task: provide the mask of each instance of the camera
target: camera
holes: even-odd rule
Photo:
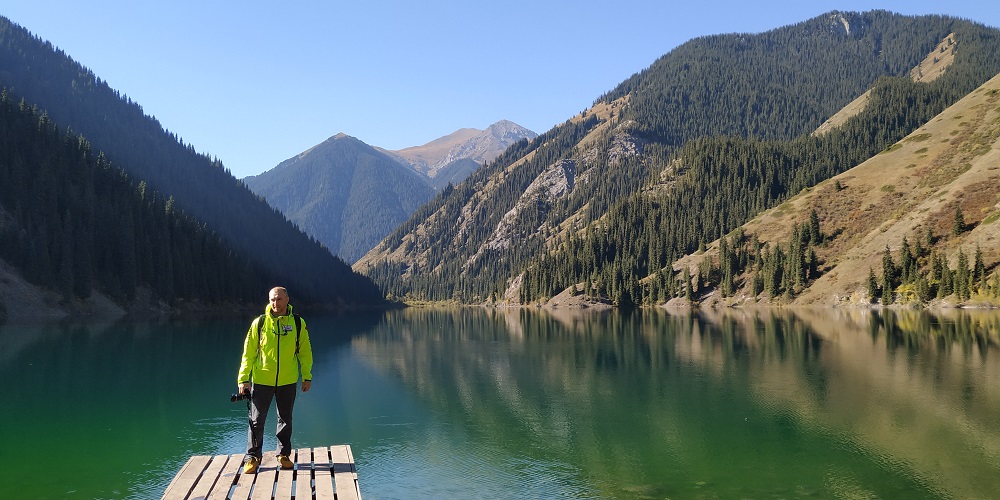
[[[247,390],[240,393],[232,394],[230,398],[231,402],[235,402],[245,400],[250,400],[251,396],[251,391]]]

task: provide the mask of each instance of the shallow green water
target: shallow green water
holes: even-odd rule
[[[364,498],[996,498],[1000,492],[1000,313],[885,313],[821,311],[681,314],[647,311],[629,314],[427,309],[347,316],[305,316],[312,332],[315,360],[313,391],[297,399],[293,446],[352,444]],[[0,377],[8,383],[0,418],[0,498],[156,498],[190,454],[240,453],[245,449],[246,406],[231,402],[245,321],[60,326],[0,326]],[[272,412],[265,449],[274,449]]]

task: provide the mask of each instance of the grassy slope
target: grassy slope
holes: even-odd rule
[[[785,243],[794,225],[807,221],[811,209],[817,210],[824,233],[835,237],[817,251],[824,273],[795,299],[794,303],[824,305],[861,301],[866,292],[865,282],[871,268],[880,276],[882,254],[887,246],[896,253],[905,237],[913,244],[929,228],[937,240],[934,248],[948,255],[953,267],[960,248],[971,258],[978,244],[988,271],[993,270],[1000,261],[1000,224],[994,222],[1000,214],[1000,79],[998,75],[903,140],[863,163],[800,194],[782,205],[760,215],[744,226],[747,235],[756,234],[763,241]],[[718,245],[715,241],[704,255],[684,257],[674,267],[689,265],[694,272],[702,258],[717,256]],[[973,228],[957,236],[951,234],[956,205],[963,212],[966,224]],[[838,181],[843,188],[838,191],[835,187]]]

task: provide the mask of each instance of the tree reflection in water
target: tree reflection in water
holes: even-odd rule
[[[631,313],[568,311],[466,309],[420,309],[392,312],[368,334],[355,337],[352,345],[382,372],[400,379],[427,405],[478,444],[505,451],[496,461],[526,459],[563,464],[578,473],[577,481],[599,496],[850,494],[864,491],[878,496],[981,497],[1000,490],[1000,353],[996,352],[1000,312],[954,311],[945,312],[795,309],[674,312],[644,310]]]

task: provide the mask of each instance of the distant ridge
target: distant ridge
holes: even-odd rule
[[[340,133],[259,175],[243,179],[249,188],[263,197],[299,227],[346,261],[352,262],[362,255],[417,208],[433,196],[434,190],[424,178],[394,158],[345,133]]]
[[[536,133],[507,120],[500,120],[484,130],[465,128],[421,146],[416,146],[399,150],[386,152],[394,155],[408,164],[416,171],[427,177],[436,188],[441,189],[449,182],[456,184],[472,173],[470,161],[482,165],[496,158],[499,154],[518,141],[537,137]],[[454,162],[464,163],[465,167],[460,167]],[[462,173],[455,176],[455,169]],[[450,173],[442,176],[442,171]]]
[[[537,136],[532,132],[504,119],[483,130],[465,128],[421,146],[394,151],[373,147],[353,137],[340,133],[259,175],[245,178],[247,186],[281,211],[293,222],[347,262],[354,262],[448,184],[457,185],[484,163],[493,159],[512,143]]]

